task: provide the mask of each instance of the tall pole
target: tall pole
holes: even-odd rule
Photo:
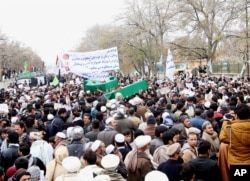
[[[61,75],[61,59],[58,60],[59,67],[58,72],[58,77],[59,83],[60,85]],[[58,54],[57,57],[58,59]]]
[[[245,8],[246,14],[246,61],[247,75],[248,79],[249,77],[249,45],[248,36],[249,38],[248,33],[248,4],[247,0],[246,0],[246,4]]]

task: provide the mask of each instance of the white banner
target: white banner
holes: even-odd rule
[[[166,77],[170,79],[171,81],[175,81],[174,80],[175,66],[172,54],[169,48],[168,50],[168,54],[166,64]]]
[[[69,52],[63,53],[60,57],[60,66],[59,64],[62,73],[66,73],[71,72],[83,77],[90,78],[94,77],[93,76],[93,75],[97,76],[100,72],[106,72],[110,70],[115,70],[119,69],[119,65],[118,52],[117,47],[113,47],[113,48],[89,52],[82,53],[80,52]],[[102,75],[106,73],[101,73]]]
[[[76,75],[86,78],[94,80],[100,80],[100,81],[104,80],[108,81],[109,79],[109,73],[107,72],[86,72],[82,73],[78,72],[75,72]]]

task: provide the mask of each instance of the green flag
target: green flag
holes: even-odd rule
[[[52,83],[53,86],[57,86],[59,84],[59,80],[58,80],[57,76],[55,76]]]
[[[24,64],[24,71],[27,71],[27,61],[25,61]]]

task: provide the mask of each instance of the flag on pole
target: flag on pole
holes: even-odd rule
[[[27,71],[27,61],[25,61],[24,64],[24,71]]]
[[[29,71],[33,72],[31,71],[33,71],[33,67],[31,63],[29,65]]]
[[[168,52],[166,64],[166,76],[169,80],[174,81],[175,66],[172,54],[169,48],[168,51]]]
[[[211,58],[208,62],[208,67],[210,75],[212,73],[213,73],[212,67],[212,63]]]
[[[56,61],[56,65],[58,65],[58,61],[59,61],[58,55],[57,54]]]
[[[244,63],[241,70],[240,75],[240,77],[243,77],[247,66],[246,67],[246,63]]]
[[[57,76],[55,76],[52,82],[53,87],[54,86],[57,86],[59,84],[59,80],[58,80]]]

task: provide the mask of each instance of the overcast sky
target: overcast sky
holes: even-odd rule
[[[42,58],[46,65],[54,65],[55,63],[56,55],[64,51],[68,51],[74,49],[78,44],[85,31],[89,28],[97,24],[103,24],[112,23],[115,17],[120,11],[123,1],[124,0],[0,0],[0,31],[15,40],[21,41],[25,46],[30,47]]]

